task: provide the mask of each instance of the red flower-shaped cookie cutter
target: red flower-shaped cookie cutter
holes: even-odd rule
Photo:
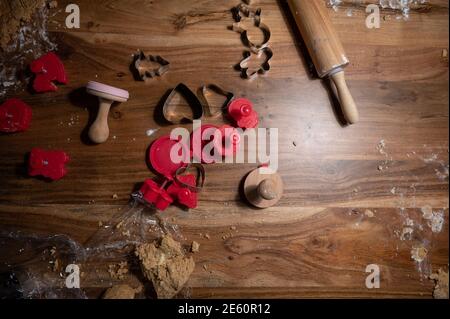
[[[4,102],[0,107],[0,131],[2,132],[9,133],[25,131],[29,128],[32,116],[32,112],[31,107],[22,101],[16,98],[12,98]]]
[[[35,176],[39,175],[48,178],[52,180],[58,180],[65,176],[67,171],[64,165],[70,161],[69,156],[65,152],[61,151],[48,151],[37,148],[32,148],[30,155],[28,168],[28,172],[30,176]]]
[[[65,71],[64,66],[62,62],[55,53],[50,52],[35,60],[31,64],[30,69],[35,75],[33,83],[33,89],[39,93],[44,92],[57,91],[57,86],[52,82],[57,82],[63,84],[67,84],[68,80]]]

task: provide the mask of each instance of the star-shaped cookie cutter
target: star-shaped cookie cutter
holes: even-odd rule
[[[166,73],[169,69],[170,63],[159,55],[145,55],[143,51],[139,51],[135,56],[135,60],[134,65],[139,74],[140,78],[144,81],[148,78],[153,78],[157,76],[161,76]],[[141,64],[148,62],[158,63],[160,66],[154,69],[149,70]]]
[[[251,80],[259,75],[263,75],[270,70],[270,64],[269,62],[273,55],[272,51],[269,47],[265,47],[257,52],[258,53],[253,53],[249,51],[245,51],[243,60],[239,63],[239,67],[242,73],[242,77]],[[264,54],[266,57],[265,61],[261,64],[260,68],[253,72],[249,72],[248,63],[252,57],[256,55],[259,58]]]

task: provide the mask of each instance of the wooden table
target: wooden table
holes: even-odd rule
[[[279,128],[279,170],[285,185],[284,196],[276,207],[260,210],[251,208],[240,198],[239,187],[242,179],[256,164],[219,164],[206,166],[207,184],[199,199],[198,208],[186,211],[174,206],[159,215],[163,220],[178,226],[187,244],[194,240],[200,243],[200,252],[194,255],[196,267],[187,285],[190,297],[431,297],[434,285],[426,276],[448,265],[448,59],[445,55],[448,45],[448,1],[438,0],[411,12],[409,20],[397,19],[398,13],[385,9],[381,11],[381,29],[366,29],[364,6],[353,7],[349,0],[336,12],[330,8],[330,14],[351,62],[346,71],[349,86],[359,107],[361,120],[356,126],[342,127],[325,83],[311,76],[301,45],[294,35],[284,1],[258,1],[264,21],[272,31],[270,46],[274,53],[269,74],[252,81],[243,80],[233,66],[240,61],[244,47],[237,33],[226,28],[233,23],[230,9],[240,1],[80,1],[81,29],[64,28],[66,2],[61,0],[49,25],[70,78],[70,84],[60,87],[56,93],[37,95],[25,93],[19,96],[33,107],[32,127],[27,133],[0,136],[0,224],[3,231],[15,231],[42,236],[64,234],[83,244],[117,212],[124,209],[137,183],[153,176],[145,161],[147,148],[156,137],[168,134],[174,126],[160,126],[154,116],[155,108],[166,91],[182,81],[195,91],[201,84],[214,83],[252,100],[260,116],[260,126]],[[110,113],[111,138],[103,145],[86,145],[84,137],[90,114],[95,112],[96,100],[84,94],[82,89],[90,79],[127,89],[132,98]],[[62,180],[52,183],[26,176],[24,156],[33,146],[64,150],[70,154],[69,174]],[[170,71],[162,77],[146,82],[136,81],[130,69],[133,54],[138,49],[161,55],[171,63]],[[93,267],[84,267],[81,286],[94,298],[112,283],[107,264],[100,264],[95,271],[103,280],[89,280]],[[441,232],[432,232],[420,209],[427,205],[432,206],[435,212],[444,211],[445,224]],[[365,285],[368,264],[378,264],[381,271],[381,288],[369,290]],[[421,245],[428,250],[427,258],[419,264],[411,259],[411,249]],[[399,238],[411,219],[413,232],[410,237]],[[385,154],[376,148],[382,139],[385,143]],[[160,130],[149,138],[145,131],[156,128]]]

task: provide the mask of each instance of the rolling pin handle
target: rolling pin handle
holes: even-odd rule
[[[330,76],[332,80],[336,87],[338,96],[343,114],[345,118],[349,124],[354,124],[359,121],[359,117],[358,110],[346,83],[345,78],[344,71],[338,71]]]

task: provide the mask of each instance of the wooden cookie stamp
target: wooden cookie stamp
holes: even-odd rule
[[[275,205],[281,199],[283,192],[283,183],[279,174],[275,172],[271,172],[269,168],[266,167],[253,170],[247,177],[244,183],[244,194],[249,202],[256,207],[261,208],[267,208]],[[266,171],[269,170],[268,174],[262,174],[268,172]]]
[[[109,136],[108,117],[109,111],[113,102],[126,102],[129,97],[129,93],[124,90],[100,83],[92,81],[90,81],[87,85],[86,89],[88,93],[98,97],[99,99],[99,107],[97,117],[93,124],[91,126],[88,133],[90,139],[95,143],[103,143],[107,140]]]

